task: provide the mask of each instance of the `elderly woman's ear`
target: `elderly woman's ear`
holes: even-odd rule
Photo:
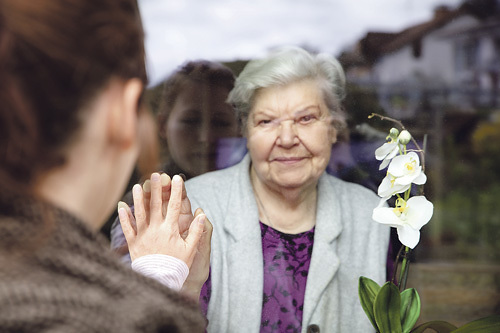
[[[337,138],[338,130],[334,127],[333,123],[331,126],[330,135],[331,143],[332,145],[336,143],[337,142]]]
[[[337,142],[337,138],[336,131],[335,129],[331,131],[333,132],[331,139],[331,143],[332,145],[336,143]]]

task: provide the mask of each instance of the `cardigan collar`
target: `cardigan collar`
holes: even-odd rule
[[[258,235],[260,240],[260,230],[257,222],[259,221],[257,202],[253,193],[249,170],[251,161],[248,153],[237,166],[236,175],[237,182],[234,182],[229,190],[230,194],[229,204],[227,217],[224,223],[224,228],[227,233],[237,240],[247,239],[250,235],[255,236],[255,231],[258,231]],[[329,243],[333,241],[340,233],[342,229],[342,224],[340,220],[340,206],[337,197],[338,195],[336,190],[327,179],[329,176],[324,172],[321,176],[318,182],[318,201],[317,205],[315,243],[318,241]],[[232,219],[231,217],[245,215],[245,218]],[[249,225],[248,221],[256,221]]]

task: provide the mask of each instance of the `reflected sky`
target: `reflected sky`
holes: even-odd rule
[[[259,0],[139,0],[146,33],[146,45],[148,68],[152,85],[158,83],[180,64],[187,60],[204,58],[219,61],[228,61],[251,58],[265,54],[272,47],[293,44],[336,54],[359,39],[368,31],[398,31],[407,27],[430,19],[434,8],[439,5],[459,6],[461,0]]]

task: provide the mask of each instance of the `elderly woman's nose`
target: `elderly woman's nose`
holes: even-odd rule
[[[295,123],[292,121],[282,121],[279,126],[278,129],[278,134],[277,143],[282,146],[287,147],[292,146],[298,143],[298,139],[297,134]]]

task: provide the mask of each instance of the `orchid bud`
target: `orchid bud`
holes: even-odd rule
[[[405,145],[406,145],[410,142],[411,138],[412,138],[410,133],[406,130],[403,130],[399,135],[399,140],[400,144]]]
[[[391,128],[389,133],[389,137],[393,140],[396,140],[397,139],[399,134],[399,130],[396,128]]]

